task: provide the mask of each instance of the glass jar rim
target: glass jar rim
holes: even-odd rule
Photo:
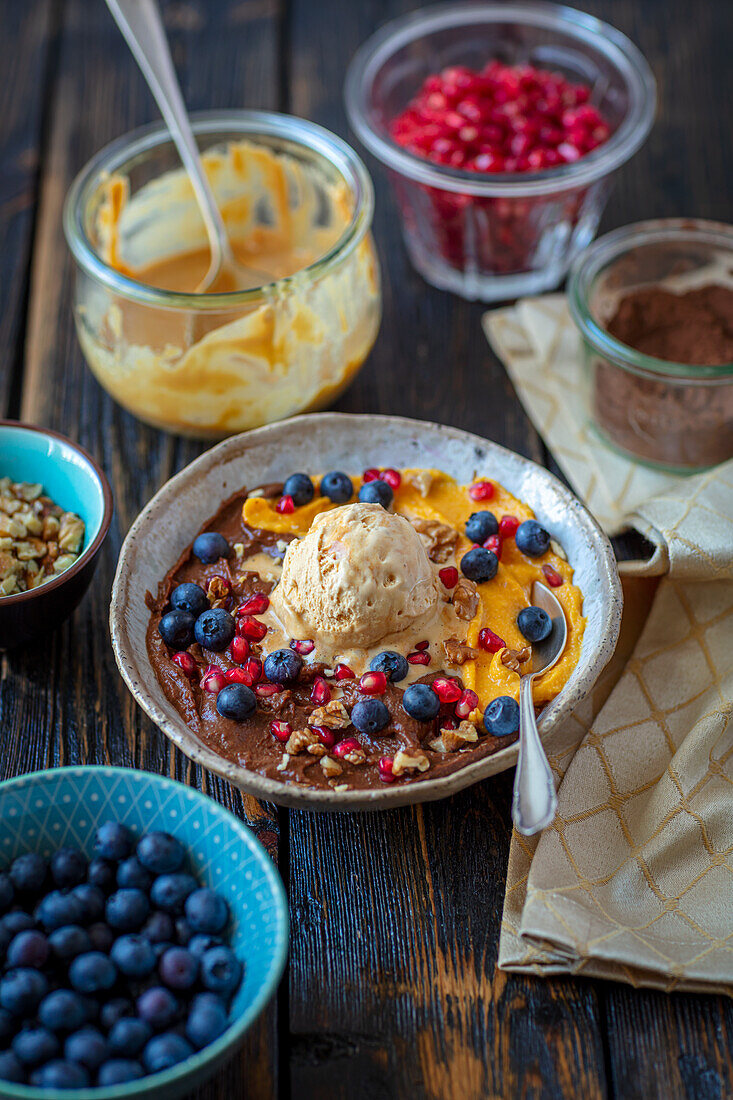
[[[387,23],[361,45],[347,71],[344,94],[351,127],[367,149],[392,170],[416,182],[447,191],[490,197],[530,197],[587,186],[608,174],[631,157],[646,139],[656,112],[656,82],[650,67],[640,50],[623,34],[605,22],[576,9],[544,0],[520,0],[508,6],[505,2],[469,2],[443,3],[416,10]],[[630,108],[618,128],[603,145],[574,162],[533,172],[490,175],[439,165],[402,148],[385,131],[384,135],[372,126],[369,96],[375,77],[396,50],[434,30],[478,23],[511,22],[551,29],[561,28],[582,41],[594,43],[616,67],[630,88]]]
[[[234,109],[191,113],[190,118],[195,135],[214,135],[221,131],[255,139],[259,136],[283,138],[317,153],[334,166],[349,187],[354,198],[354,208],[350,222],[330,249],[310,264],[290,275],[246,290],[214,294],[174,292],[147,285],[125,275],[103,261],[86,233],[84,213],[103,176],[119,170],[123,165],[163,144],[173,144],[166,126],[161,120],[141,127],[121,136],[105,146],[82,168],[71,185],[64,204],[63,223],[68,246],[79,266],[89,275],[121,295],[134,301],[159,307],[200,311],[222,311],[265,300],[267,292],[275,288],[281,293],[296,281],[302,282],[304,276],[317,277],[329,271],[356,247],[370,228],[374,209],[373,183],[361,158],[346,142],[323,127],[298,117],[276,112]]]
[[[684,218],[647,220],[618,228],[597,239],[574,262],[568,278],[567,294],[569,311],[583,338],[599,353],[632,372],[649,377],[667,376],[689,382],[702,383],[733,378],[733,362],[716,366],[682,364],[649,356],[625,344],[608,333],[593,317],[590,306],[590,297],[595,279],[603,269],[633,248],[666,242],[706,244],[729,247],[733,260],[733,225],[700,219]]]

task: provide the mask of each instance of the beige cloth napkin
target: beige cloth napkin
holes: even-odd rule
[[[559,784],[557,820],[537,839],[512,835],[498,965],[503,969],[540,974],[577,973],[661,988],[733,993],[733,461],[690,479],[654,472],[625,459],[607,447],[584,422],[580,344],[562,296],[556,294],[485,315],[485,334],[504,363],[528,412],[570,482],[610,534],[632,524],[656,545],[652,561],[622,566],[627,602],[618,653],[599,685],[552,742],[562,747],[549,758]],[[647,575],[664,574],[655,596]],[[638,633],[653,596],[652,612]]]

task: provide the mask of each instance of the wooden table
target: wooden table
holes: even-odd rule
[[[0,12],[0,398],[4,415],[51,426],[78,440],[103,462],[116,496],[116,515],[93,588],[69,624],[25,651],[3,655],[0,691],[1,764],[5,776],[66,763],[113,763],[159,771],[200,787],[247,819],[278,864],[289,894],[292,935],[289,968],[276,999],[249,1033],[240,1055],[198,1095],[202,1100],[429,1097],[620,1097],[712,1099],[733,1096],[733,1003],[719,996],[670,996],[602,982],[516,978],[495,970],[509,836],[510,772],[443,802],[374,816],[333,816],[284,811],[243,797],[178,754],[134,704],[116,671],[107,630],[109,591],[120,544],[135,515],[157,489],[204,448],[142,426],[113,403],[90,376],[77,345],[70,310],[72,267],[61,231],[62,202],[71,179],[91,155],[109,140],[158,116],[150,96],[101,0],[3,0]],[[732,99],[729,0],[584,0],[584,5],[628,33],[649,58],[659,81],[661,112],[647,145],[620,175],[605,217],[604,228],[651,216],[689,214],[730,220],[731,140],[725,107]],[[341,93],[345,67],[356,46],[380,23],[415,4],[387,0],[169,0],[164,11],[185,95],[192,109],[247,106],[281,109],[316,120],[348,137]],[[482,434],[543,463],[550,459],[480,331],[481,308],[431,289],[410,269],[399,237],[396,211],[380,167],[370,163],[377,190],[376,239],[384,267],[384,320],[375,352],[339,408],[442,420]]]

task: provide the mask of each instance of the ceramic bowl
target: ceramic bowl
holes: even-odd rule
[[[0,420],[0,476],[6,476],[15,481],[37,482],[42,484],[45,492],[60,506],[81,516],[85,523],[85,540],[83,550],[76,562],[62,574],[27,592],[0,597],[0,649],[13,647],[26,642],[36,635],[60,625],[76,607],[90,584],[113,515],[113,501],[110,486],[102,469],[87,452],[75,443],[53,431],[14,421]]]
[[[91,857],[95,830],[104,820],[120,820],[138,834],[151,830],[164,830],[178,837],[188,850],[192,873],[205,885],[215,888],[226,898],[232,913],[231,945],[244,964],[244,979],[231,1007],[231,1025],[218,1040],[171,1069],[125,1085],[73,1090],[74,1100],[139,1100],[155,1096],[156,1100],[170,1100],[194,1089],[236,1050],[244,1034],[274,993],[286,962],[288,935],[287,905],[282,884],[269,857],[247,826],[210,798],[193,789],[158,775],[127,768],[77,766],[38,772],[0,783],[0,868],[24,852],[35,851],[47,856],[65,844],[80,848]],[[71,1100],[69,1090],[43,1089],[1,1081],[0,1096],[12,1100]]]
[[[111,635],[118,666],[136,700],[159,727],[187,755],[251,794],[285,805],[320,810],[358,810],[384,808],[441,798],[516,764],[516,744],[441,778],[375,790],[336,792],[285,785],[221,758],[199,741],[167,699],[148,660],[145,638],[149,617],[144,593],[155,592],[161,579],[222,500],[243,486],[282,480],[293,470],[325,471],[333,468],[357,472],[370,465],[438,467],[465,484],[477,476],[490,476],[532,507],[537,516],[564,548],[584,596],[584,614],[588,618],[579,662],[567,684],[539,717],[539,731],[547,739],[591,689],[616,647],[622,600],[615,559],[609,541],[585,507],[554,476],[532,462],[479,437],[451,427],[399,418],[329,413],[299,417],[235,437],[210,450],[169,481],[142,511],[123,544],[112,594]]]

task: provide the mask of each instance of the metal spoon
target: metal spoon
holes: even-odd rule
[[[545,585],[535,581],[532,591],[532,604],[545,610],[552,620],[552,631],[544,641],[533,644],[528,670],[520,677],[519,720],[519,753],[515,777],[512,810],[513,822],[518,831],[525,835],[534,835],[551,823],[556,814],[557,800],[552,773],[538,733],[534,709],[532,686],[534,678],[550,670],[559,660],[567,644],[567,623],[561,604]]]
[[[224,222],[202,165],[174,68],[157,0],[105,0],[131,50],[157,102],[190,180],[204,222],[210,249],[210,265],[203,280],[196,289],[196,293],[223,293],[251,288],[272,281],[272,276],[240,264],[233,255]]]

